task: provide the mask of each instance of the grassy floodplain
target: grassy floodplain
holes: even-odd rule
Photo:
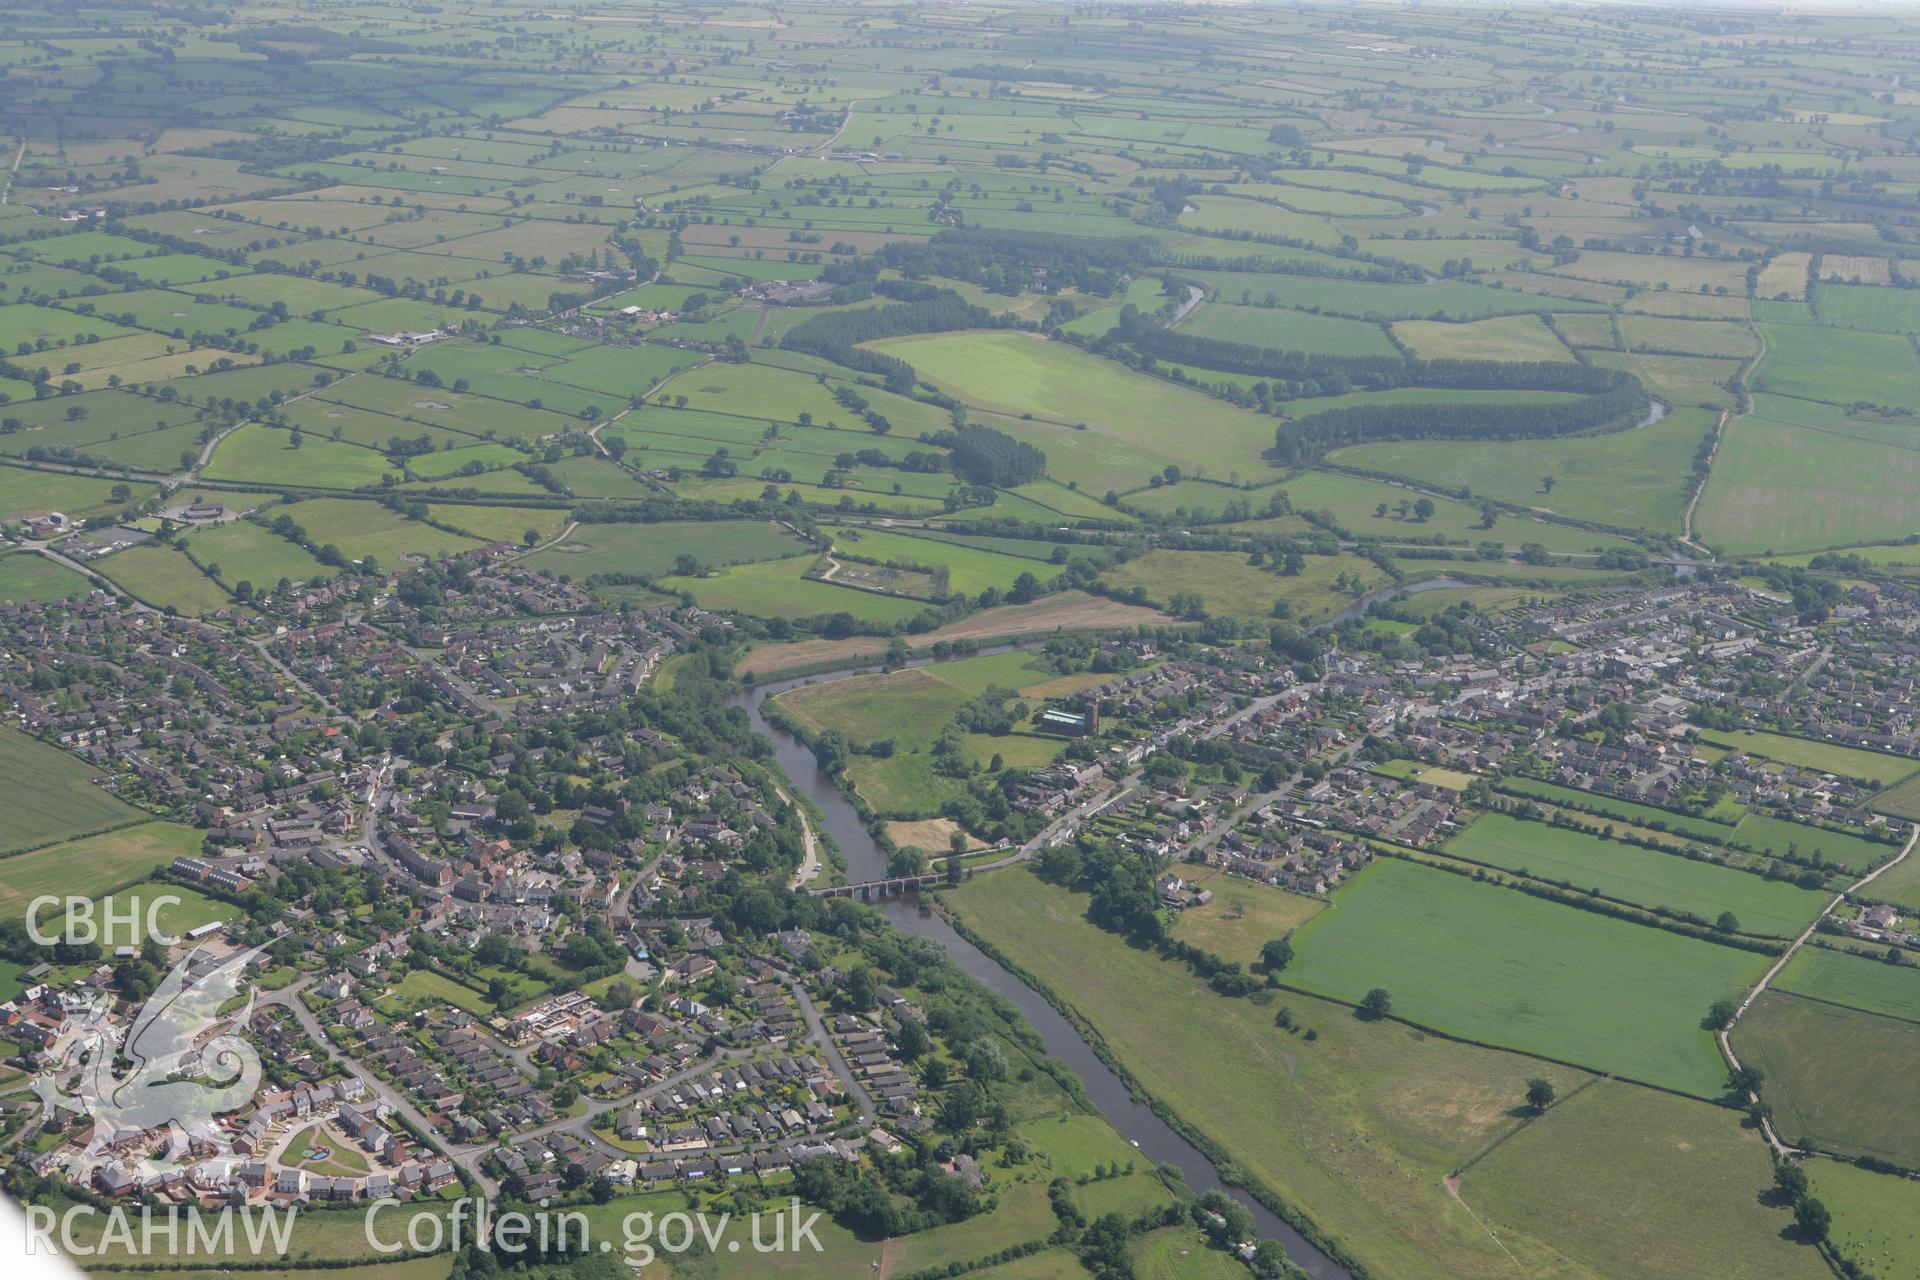
[[[1822,1273],[1813,1257],[1749,1232],[1755,1198],[1770,1178],[1760,1148],[1738,1140],[1737,1117],[1703,1104],[1672,1098],[1673,1113],[1652,1092],[1620,1083],[1602,1133],[1577,1125],[1550,1152],[1557,1192],[1500,1209],[1498,1243],[1472,1215],[1487,1213],[1468,1173],[1459,1199],[1447,1193],[1442,1180],[1515,1132],[1528,1136],[1516,1104],[1529,1076],[1546,1076],[1564,1098],[1593,1077],[1579,1071],[1420,1033],[1395,1022],[1366,1023],[1347,1008],[1290,992],[1279,997],[1314,1040],[1273,1027],[1273,1006],[1216,996],[1189,973],[1085,922],[1086,897],[1046,884],[1025,870],[985,875],[943,895],[967,925],[1065,999],[1146,1090],[1224,1149],[1231,1159],[1331,1232],[1376,1275],[1438,1279],[1580,1272],[1568,1252],[1624,1251],[1662,1259],[1656,1274],[1680,1279],[1715,1273],[1733,1249],[1763,1272],[1810,1278]],[[1612,1208],[1606,1195],[1590,1197],[1580,1215],[1577,1246],[1564,1217],[1579,1182],[1612,1187],[1626,1178],[1666,1209],[1654,1215]],[[1703,1157],[1695,1163],[1651,1158],[1671,1133]],[[1719,1225],[1702,1229],[1702,1213]]]
[[[1462,1038],[1509,1047],[1703,1097],[1718,1097],[1725,1075],[1710,1035],[1699,1025],[1709,1005],[1753,982],[1766,967],[1765,957],[1570,908],[1424,866],[1384,859],[1354,876],[1334,897],[1334,907],[1303,926],[1294,939],[1298,957],[1285,976],[1289,985],[1356,1004],[1374,986],[1391,992],[1395,1014]]]

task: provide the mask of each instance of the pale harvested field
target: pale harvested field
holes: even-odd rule
[[[1804,300],[1808,273],[1812,255],[1806,252],[1780,253],[1762,269],[1756,280],[1756,296],[1763,299],[1774,299],[1784,295],[1791,300]]]
[[[1890,282],[1890,268],[1886,257],[1873,256],[1825,254],[1822,258],[1819,267],[1820,278],[1824,281],[1859,282],[1865,284],[1885,284]]]

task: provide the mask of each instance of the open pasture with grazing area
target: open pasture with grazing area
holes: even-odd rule
[[[1350,1009],[1289,990],[1267,1005],[1214,995],[1201,980],[1085,920],[1089,899],[1017,871],[984,875],[942,895],[966,925],[1076,1011],[1141,1088],[1219,1147],[1241,1169],[1288,1200],[1314,1205],[1312,1219],[1370,1267],[1398,1276],[1510,1276],[1515,1256],[1544,1271],[1579,1255],[1660,1258],[1655,1274],[1686,1280],[1724,1264],[1730,1247],[1763,1269],[1814,1280],[1820,1265],[1774,1238],[1779,1218],[1760,1218],[1754,1199],[1770,1180],[1763,1147],[1747,1144],[1736,1114],[1616,1082],[1593,1124],[1571,1125],[1544,1151],[1502,1171],[1497,1154],[1528,1134],[1551,1135],[1519,1105],[1529,1077],[1545,1078],[1571,1106],[1589,1094],[1587,1072],[1426,1034],[1397,1022],[1359,1020]],[[1566,1216],[1594,1185],[1628,1188],[1663,1207],[1656,1217],[1600,1199],[1582,1206],[1574,1237]],[[1467,1211],[1487,1212],[1472,1190],[1476,1174],[1491,1161],[1485,1194],[1497,1207],[1502,1227],[1498,1245]],[[1552,1172],[1554,1192],[1534,1200],[1523,1194],[1529,1165]],[[1285,1005],[1301,1030],[1290,1033],[1273,1025],[1275,1004]],[[1694,1164],[1652,1155],[1667,1145],[1699,1153]],[[1442,1181],[1470,1165],[1457,1200]],[[1709,1204],[1710,1231],[1685,1206]],[[1167,1035],[1170,1022],[1193,1034]]]
[[[1356,875],[1335,897],[1332,906],[1295,935],[1296,961],[1286,970],[1286,984],[1356,1004],[1375,986],[1391,992],[1394,1014],[1446,1034],[1534,1054],[1704,1097],[1718,1097],[1724,1073],[1709,1034],[1699,1025],[1707,1007],[1759,977],[1765,957],[1565,906],[1423,866],[1385,859]]]
[[[1772,1105],[1776,1127],[1796,1141],[1805,1137],[1817,1147],[1850,1156],[1869,1156],[1908,1168],[1920,1159],[1920,1083],[1905,1067],[1920,1044],[1920,1024],[1781,992],[1765,992],[1736,1024],[1731,1039],[1743,1063],[1750,1063],[1765,1073],[1761,1096]]]
[[[1499,813],[1484,814],[1444,845],[1444,852],[1457,857],[1636,906],[1666,911],[1710,924],[1729,911],[1737,918],[1739,931],[1763,937],[1795,937],[1826,906],[1827,896],[1757,875]]]
[[[98,784],[107,776],[74,756],[32,738],[12,727],[0,728],[0,791],[5,795],[0,807],[0,852],[40,846],[53,841],[137,821],[145,815]]]
[[[1659,5],[889,3],[391,6],[10,6],[0,45],[0,913],[50,893],[124,908],[179,891],[161,925],[267,953],[252,1025],[272,1086],[366,1079],[411,1156],[367,1151],[326,1108],[274,1129],[258,1203],[296,1200],[280,1168],[310,1176],[291,1243],[179,1262],[116,1246],[105,1270],[175,1268],[178,1279],[471,1280],[496,1262],[526,1279],[1051,1280],[1919,1278],[1920,1144],[1920,715],[1914,678],[1920,623],[1920,14],[1902,6],[1715,10]],[[816,1210],[823,1250],[485,1259],[446,1243],[380,1268],[360,1227],[381,1175],[426,1199],[547,1200],[617,1240],[630,1212]],[[138,1074],[138,1018],[181,954],[41,943],[1,928],[7,1098],[79,1070],[96,1011]],[[116,1173],[144,1151],[28,1106],[0,1112],[0,1182],[33,1203],[143,1198]],[[1756,1068],[1772,1134],[1744,1107],[1734,1055]]]

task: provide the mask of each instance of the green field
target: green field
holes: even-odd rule
[[[1305,1211],[1377,1275],[1437,1280],[1583,1273],[1569,1265],[1568,1254],[1606,1245],[1638,1255],[1664,1249],[1675,1278],[1715,1274],[1726,1249],[1770,1262],[1769,1274],[1814,1276],[1765,1239],[1733,1242],[1730,1234],[1752,1224],[1751,1202],[1768,1177],[1753,1149],[1725,1140],[1737,1121],[1724,1112],[1622,1085],[1607,1114],[1608,1133],[1576,1133],[1554,1156],[1556,1180],[1576,1194],[1581,1180],[1611,1189],[1626,1179],[1663,1209],[1652,1217],[1610,1209],[1603,1195],[1583,1209],[1575,1241],[1558,1196],[1502,1207],[1497,1242],[1442,1185],[1442,1179],[1521,1127],[1517,1105],[1529,1076],[1549,1077],[1564,1098],[1590,1077],[1575,1070],[1426,1035],[1394,1022],[1363,1022],[1343,1007],[1287,992],[1279,998],[1316,1038],[1288,1034],[1273,1027],[1274,1006],[1215,996],[1185,970],[1084,921],[1087,898],[1044,883],[1024,870],[985,875],[943,895],[966,924],[1047,985],[1088,1021],[1140,1085],[1219,1145],[1237,1165]],[[1702,1144],[1697,1165],[1649,1158],[1665,1131]],[[1485,1212],[1472,1190],[1475,1167],[1462,1188],[1466,1207]],[[1713,1209],[1685,1215],[1672,1206],[1704,1201]]]
[[[1547,1216],[1558,1225],[1553,1238],[1557,1266],[1541,1265],[1528,1274],[1613,1275],[1688,1280],[1707,1275],[1821,1278],[1827,1271],[1816,1252],[1784,1237],[1792,1214],[1762,1198],[1773,1177],[1767,1150],[1757,1131],[1726,1109],[1612,1081],[1602,1081],[1564,1100],[1471,1168],[1461,1181],[1460,1196],[1503,1239],[1513,1224]],[[1648,1174],[1656,1169],[1662,1186],[1649,1186]]]
[[[1782,763],[1880,786],[1889,786],[1920,771],[1920,761],[1863,749],[1780,734],[1749,730],[1703,730],[1700,735],[1702,741]]]
[[[719,569],[701,578],[666,577],[659,584],[670,590],[689,592],[703,608],[793,619],[843,613],[871,622],[890,623],[907,620],[926,608],[921,601],[886,596],[802,577],[818,557],[811,554]]]
[[[400,474],[382,454],[369,449],[306,434],[299,448],[292,447],[292,433],[249,424],[231,433],[220,444],[202,474],[208,479],[252,483],[298,484],[303,487],[326,489],[352,489],[380,483],[383,476]]]
[[[1567,517],[1623,527],[1678,531],[1686,503],[1684,481],[1692,455],[1718,415],[1701,409],[1678,408],[1659,423],[1643,428],[1598,436],[1489,442],[1408,440],[1364,445],[1335,451],[1329,459],[1341,465],[1407,477],[1453,491],[1464,491],[1529,507],[1544,508]],[[1553,476],[1555,485],[1549,493],[1541,481]]]
[[[1732,825],[1577,789],[1523,776],[1509,776],[1499,780],[1497,788],[1501,791],[1614,817],[1626,823],[1714,842],[1723,842],[1734,837]]]
[[[141,811],[124,802],[96,782],[104,775],[78,758],[9,727],[0,727],[0,852],[34,847],[88,832],[131,823],[144,816]]]
[[[1806,1163],[1811,1192],[1829,1208],[1833,1219],[1830,1237],[1840,1255],[1874,1275],[1891,1278],[1920,1275],[1920,1181],[1898,1175],[1874,1172],[1837,1160],[1813,1160]]]
[[[767,520],[719,520],[691,523],[628,524],[580,523],[566,539],[527,558],[528,567],[581,580],[595,574],[628,574],[654,579],[671,573],[677,558],[685,553],[707,568],[788,557],[800,546],[792,535]]]
[[[1730,423],[1695,518],[1703,537],[1734,554],[1826,547],[1898,539],[1913,531],[1920,517],[1920,454],[1899,439],[1879,438],[1861,429],[1790,424],[1753,416]]]
[[[80,597],[95,589],[94,584],[80,574],[54,561],[38,555],[21,553],[0,556],[0,603],[31,604]]]
[[[1179,328],[1184,333],[1282,350],[1335,355],[1393,355],[1395,350],[1378,325],[1277,307],[1239,305],[1230,300],[1240,295],[1228,288],[1193,312]]]
[[[193,828],[168,822],[147,822],[8,857],[0,867],[0,913],[7,918],[23,918],[31,900],[46,893],[95,897],[144,877],[154,869],[168,865],[175,857],[197,855],[202,845],[203,833]]]
[[[1795,936],[1827,905],[1827,896],[1749,873],[1497,813],[1484,813],[1442,847],[1448,854],[1644,907],[1683,912],[1708,923],[1730,910],[1738,917],[1741,932],[1783,939]]]
[[[1752,375],[1753,390],[1837,404],[1861,401],[1898,408],[1920,408],[1920,359],[1905,336],[1772,323],[1762,326],[1768,351]]]
[[[1174,463],[1191,475],[1251,475],[1267,468],[1261,456],[1274,442],[1271,421],[1202,395],[1098,359],[1067,345],[1013,332],[990,331],[903,338],[875,344],[878,351],[912,363],[921,375],[968,401],[1004,416],[989,423],[1041,447],[1049,456],[1049,474],[1095,494],[1145,484],[1150,474]],[[1177,445],[1163,436],[1161,427],[1176,420],[1185,426]],[[1022,414],[1030,414],[1035,421],[1022,424]],[[1070,430],[1084,422],[1085,432]]]
[[[848,774],[861,798],[880,812],[926,814],[937,811],[941,803],[964,792],[964,779],[937,773],[929,748],[957,709],[992,686],[1019,691],[1036,690],[1034,705],[1063,684],[1035,666],[1029,654],[1014,651],[881,674],[855,676],[797,688],[775,696],[775,703],[813,732],[837,731],[858,747],[884,741],[894,744],[888,756],[858,756],[848,763]],[[994,754],[1003,755],[1003,767],[1037,767],[1051,761],[1063,746],[1057,739],[969,734],[966,741],[969,756],[986,768]],[[1065,687],[1077,687],[1082,681],[1068,680]]]
[[[1100,580],[1111,589],[1123,591],[1139,588],[1147,601],[1164,608],[1176,593],[1197,593],[1210,614],[1255,619],[1271,618],[1276,601],[1288,601],[1296,618],[1309,621],[1322,618],[1350,605],[1359,595],[1387,581],[1373,563],[1355,556],[1307,556],[1301,574],[1286,577],[1269,566],[1253,566],[1245,554],[1234,552],[1198,552],[1155,550],[1107,571]],[[1343,574],[1356,586],[1343,594],[1334,585]]]
[[[495,1011],[486,996],[439,973],[417,969],[410,971],[385,994],[379,997],[374,1003],[389,1013],[410,1011],[440,1004],[450,1004],[480,1016],[490,1016]]]
[[[973,597],[990,588],[1005,592],[1022,573],[1029,573],[1043,583],[1061,572],[1056,567],[1024,557],[1002,554],[993,550],[872,529],[831,528],[835,551],[869,560],[948,570],[950,591]]]
[[[1335,896],[1334,907],[1303,926],[1294,939],[1298,957],[1285,975],[1288,985],[1355,1003],[1374,986],[1390,990],[1395,1015],[1470,1040],[1496,1044],[1704,1097],[1719,1096],[1725,1075],[1710,1035],[1699,1025],[1708,1006],[1752,983],[1766,967],[1764,957],[1563,906],[1399,860],[1383,860],[1359,872]]]
[[[1762,1095],[1773,1107],[1775,1125],[1784,1141],[1797,1144],[1807,1138],[1821,1148],[1848,1155],[1869,1155],[1909,1168],[1920,1163],[1920,1080],[1910,1068],[1920,1048],[1920,1025],[1770,990],[1754,1003],[1736,1025],[1731,1037],[1741,1060],[1764,1071]]]
[[[96,570],[139,601],[162,610],[171,608],[183,614],[198,616],[228,608],[232,603],[226,591],[204,574],[188,555],[173,547],[151,542],[121,550],[95,564]]]
[[[1502,360],[1568,362],[1573,355],[1537,315],[1514,315],[1461,323],[1409,320],[1393,325],[1393,333],[1420,359]]]
[[[1872,958],[1816,946],[1803,946],[1776,978],[1770,988],[1920,1024],[1920,970],[1906,965],[1895,965],[1878,956]]]
[[[229,586],[244,580],[263,590],[271,589],[283,577],[296,582],[311,582],[330,577],[334,574],[303,548],[245,519],[193,534],[186,540],[190,556],[208,571],[219,570],[214,576]]]

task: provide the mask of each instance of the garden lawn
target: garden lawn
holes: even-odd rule
[[[1297,957],[1283,977],[1285,984],[1356,1004],[1375,986],[1393,994],[1393,1015],[1466,1039],[1504,1046],[1704,1097],[1717,1096],[1723,1088],[1724,1066],[1701,1020],[1713,1001],[1737,995],[1766,969],[1765,957],[1554,903],[1417,864],[1384,858],[1359,872],[1335,894],[1334,907],[1303,926],[1294,939]]]

